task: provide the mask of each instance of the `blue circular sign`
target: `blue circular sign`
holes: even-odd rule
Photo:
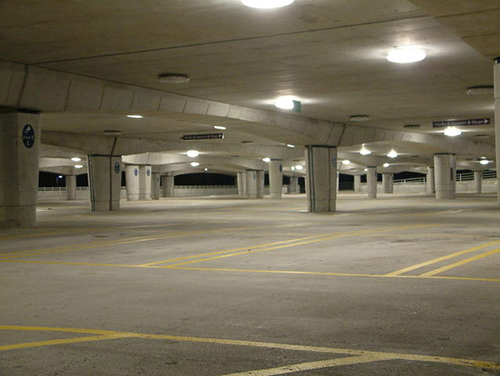
[[[134,170],[134,175],[137,176],[138,176],[138,170],[136,167]]]
[[[23,127],[22,136],[23,144],[28,148],[32,148],[35,142],[35,133],[34,129],[31,125],[27,124]]]
[[[149,169],[147,169],[147,176],[149,177],[151,174],[151,170]]]
[[[114,170],[117,175],[120,171],[120,163],[118,162],[116,162],[114,166]]]

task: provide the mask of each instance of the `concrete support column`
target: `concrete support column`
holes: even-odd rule
[[[300,188],[299,184],[298,177],[293,177],[293,175],[290,179],[289,193],[291,194],[300,193]]]
[[[305,155],[307,168],[306,187],[308,202],[308,208],[309,212],[334,212],[336,209],[337,185],[337,148],[332,146],[320,146],[312,145],[306,147]]]
[[[88,170],[90,190],[91,211],[95,212],[104,211],[116,211],[120,209],[121,172],[121,156],[105,155],[88,155]]]
[[[354,192],[356,193],[360,193],[361,191],[361,176],[359,175],[354,175]]]
[[[250,199],[256,199],[257,197],[257,171],[255,170],[247,170],[246,173],[246,190],[247,198]]]
[[[500,57],[495,58],[494,73],[494,87],[495,109],[495,128],[496,150],[496,155],[497,177],[497,201],[500,205],[500,182],[500,165]]]
[[[281,200],[282,196],[283,180],[283,167],[281,159],[272,159],[269,164],[269,172],[270,192],[270,196],[271,200]]]
[[[434,157],[435,179],[436,195],[436,199],[454,199],[456,195],[456,166],[455,155],[451,154],[435,154]]]
[[[262,170],[258,170],[256,174],[257,181],[256,179],[257,185],[257,198],[260,199],[264,197],[264,186],[265,172]]]
[[[246,172],[238,172],[237,175],[237,181],[238,195],[242,196],[245,195],[246,195]]]
[[[40,130],[38,114],[24,113],[13,110],[13,112],[0,114],[0,227],[29,227],[36,225],[36,209],[38,189]]]
[[[474,171],[475,192],[475,193],[480,194],[482,193],[482,171]]]
[[[372,166],[368,166],[370,167],[367,167],[367,174],[366,172],[367,180],[367,197],[373,199],[377,198],[377,171],[376,167]]]
[[[172,175],[162,176],[163,192],[163,197],[174,197],[174,176]]]
[[[428,167],[428,170],[426,178],[427,184],[426,189],[427,187],[427,193],[431,194],[435,194],[436,190],[435,185],[435,174],[434,167]]]
[[[383,180],[382,181],[383,189],[383,193],[392,194],[394,191],[394,174],[392,173],[383,173],[382,176]]]
[[[139,169],[139,200],[151,200],[151,195],[152,173],[151,166],[140,166]]]
[[[160,188],[161,178],[161,174],[156,172],[154,172],[153,174],[152,172],[151,187],[151,199],[154,200],[159,200],[160,198],[160,193],[161,189]]]
[[[76,185],[77,187],[76,180],[77,180],[75,175],[69,175],[65,177],[66,185],[67,199],[71,201],[76,200]]]
[[[126,165],[126,177],[127,201],[135,201],[139,200],[139,166],[135,165]]]

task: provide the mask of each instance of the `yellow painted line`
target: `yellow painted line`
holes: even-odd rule
[[[355,357],[340,358],[328,360],[303,363],[290,365],[268,369],[260,370],[256,370],[238,373],[228,374],[224,376],[271,376],[287,374],[325,368],[330,368],[348,365],[362,364],[367,363],[386,360],[393,360],[393,357],[382,356],[378,357],[370,356],[353,356]]]
[[[500,241],[493,241],[478,246],[448,255],[434,259],[421,263],[401,269],[387,274],[385,275],[389,276],[396,276],[430,265],[443,261],[465,254],[473,252],[500,243]]]
[[[64,339],[51,340],[47,341],[33,342],[17,344],[0,346],[0,351],[4,351],[11,350],[31,348],[38,347],[58,345],[65,344],[71,344],[87,342],[105,341],[106,340],[125,338],[130,337],[126,335],[118,334],[117,335],[95,336]]]
[[[175,341],[240,346],[246,347],[276,349],[319,353],[338,354],[357,356],[368,356],[380,359],[384,358],[391,359],[448,364],[478,368],[485,368],[493,370],[500,370],[500,364],[486,361],[423,355],[369,351],[353,349],[322,347],[299,345],[250,341],[209,338],[166,335],[145,334],[113,331],[92,330],[88,329],[66,328],[35,327],[23,326],[0,326],[0,330],[29,331],[46,331],[97,334],[101,334],[97,339],[105,337],[128,338],[158,339]]]
[[[500,252],[500,249],[496,249],[488,252],[483,253],[479,255],[466,259],[460,261],[440,268],[421,274],[420,277],[430,277],[436,275],[463,265],[489,256]]]
[[[246,251],[227,254],[228,251],[223,251],[225,254],[217,256],[206,258],[199,260],[195,260],[174,264],[171,266],[179,266],[208,261],[242,255],[246,255],[258,252],[287,248],[302,245],[311,244],[324,241],[347,237],[356,236],[363,234],[386,232],[404,229],[414,229],[432,227],[437,225],[416,225],[414,226],[405,226],[394,228],[389,228],[370,230],[364,230],[345,233],[340,233],[340,235],[330,236],[321,235],[319,236],[295,239],[295,242],[291,243],[294,240],[286,241],[292,244],[288,244],[254,250],[248,250],[249,247],[245,248]],[[311,238],[313,239],[300,242],[296,242],[298,241]],[[234,251],[240,251],[239,250],[232,250]]]
[[[94,263],[86,263],[70,262],[48,261],[43,261],[21,260],[0,260],[0,263],[13,263],[38,264],[67,265],[72,266],[70,265],[81,266],[94,266],[117,267],[121,267],[138,268],[143,267],[139,265],[117,264]]]

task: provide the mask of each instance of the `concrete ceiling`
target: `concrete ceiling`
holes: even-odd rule
[[[441,131],[432,128],[431,121],[454,118],[493,117],[493,96],[469,96],[464,91],[470,85],[492,85],[492,56],[500,54],[498,25],[500,2],[492,0],[457,1],[406,0],[298,0],[289,7],[268,11],[256,10],[242,6],[240,0],[103,1],[99,2],[3,0],[0,4],[0,59],[174,93],[248,107],[276,111],[272,102],[278,95],[294,95],[303,102],[301,116],[348,124],[349,114],[369,114],[371,119],[362,126],[401,130],[404,124],[420,124],[421,128],[411,132],[435,133]],[[130,137],[177,141],[182,134],[210,130],[222,121],[177,114],[152,114],[138,121],[123,118],[124,114],[46,113],[43,117],[44,130],[97,135],[108,129],[120,129]],[[246,141],[267,145],[301,142],[296,135],[264,126],[233,123],[226,133],[226,141],[236,144]],[[384,58],[391,48],[416,45],[427,52],[428,58],[420,63],[404,65],[391,64]],[[186,85],[167,85],[158,83],[157,74],[174,72],[188,74],[193,80]],[[493,125],[478,127],[464,127],[466,139],[483,133],[490,137],[480,141],[493,144]]]

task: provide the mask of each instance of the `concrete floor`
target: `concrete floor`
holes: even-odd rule
[[[278,202],[229,198],[164,199],[159,202],[123,202],[121,212],[100,214],[88,213],[86,202],[41,203],[38,229],[0,231],[0,339],[0,376],[99,375],[282,375],[500,375],[500,209],[491,195],[462,195],[453,201],[438,201],[426,196],[381,195],[378,200],[368,200],[359,195],[340,195],[337,214],[307,214],[305,196],[295,195]]]

